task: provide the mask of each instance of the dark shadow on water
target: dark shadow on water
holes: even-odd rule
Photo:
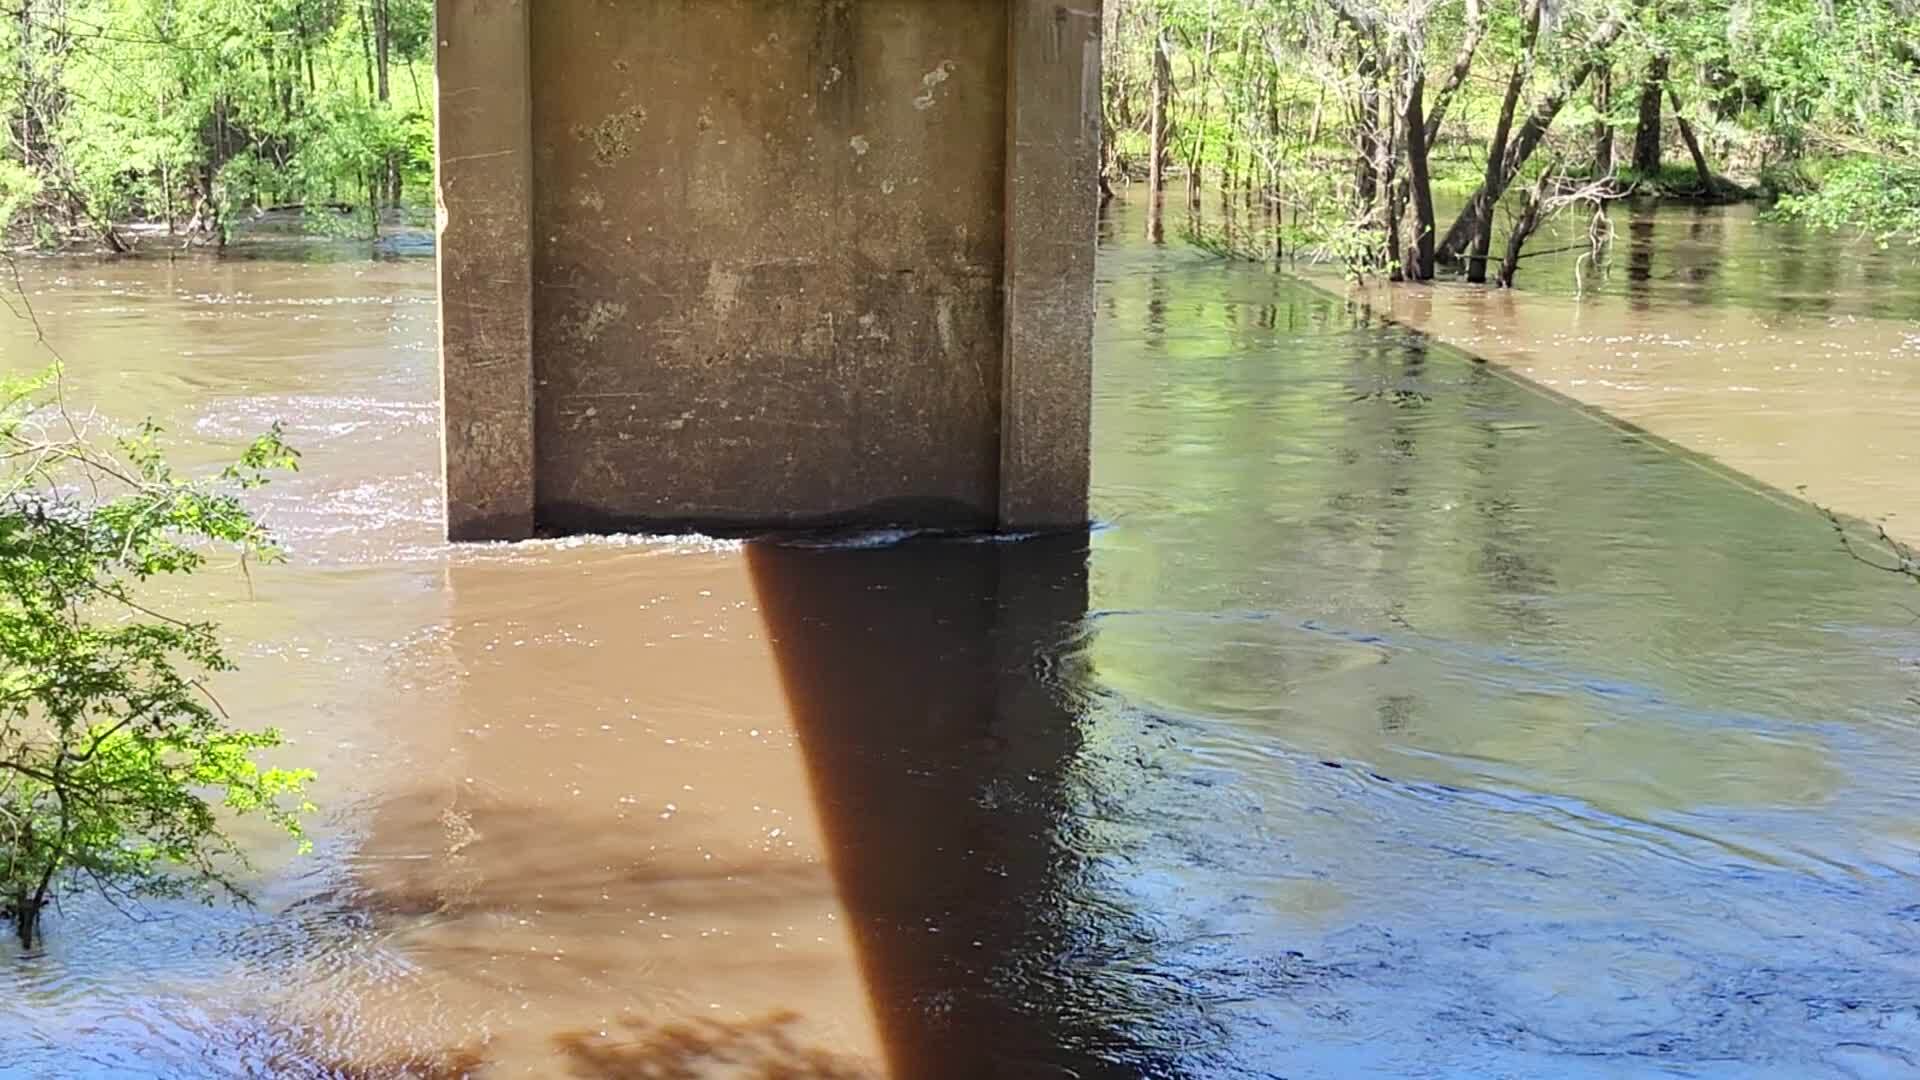
[[[1107,931],[1081,902],[1086,855],[1074,841],[1072,793],[1085,731],[1056,676],[1061,647],[1080,631],[1087,605],[1087,537],[1083,534],[1007,542],[919,540],[867,551],[759,544],[748,549],[751,571],[805,753],[842,903],[848,913],[894,1077],[930,1078],[1164,1076],[1168,1066],[1137,1051],[1143,1030],[1175,1010],[1112,988],[1081,954]]]
[[[804,1044],[792,1033],[799,1015],[782,1011],[738,1022],[703,1018],[659,1024],[632,1019],[616,1027],[568,1032],[553,1037],[557,1071],[546,1075],[589,1080],[700,1080],[718,1075],[748,1080],[875,1080],[871,1069],[858,1060]],[[320,1064],[304,1060],[266,1062],[274,1076],[324,1077],[328,1080],[473,1080],[490,1075],[485,1055],[473,1049],[429,1057],[401,1057],[379,1062]]]
[[[752,1020],[731,1022],[703,1018],[660,1025],[632,1022],[621,1033],[583,1032],[564,1034],[554,1040],[567,1064],[568,1075],[587,1080],[695,1080],[712,1076],[720,1069],[743,1080],[872,1080],[872,1070],[860,1061],[799,1043],[790,1030],[799,1017],[791,1013],[775,1013]]]

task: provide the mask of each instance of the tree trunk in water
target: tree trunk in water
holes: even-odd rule
[[[165,216],[168,236],[172,237],[176,232],[176,203],[170,168],[166,162],[162,161],[160,166],[161,176],[161,185],[164,203],[163,211]]]
[[[1602,177],[1611,175],[1614,169],[1614,153],[1615,129],[1608,115],[1612,106],[1612,65],[1604,62],[1597,71],[1594,95],[1595,106],[1601,115],[1596,132],[1594,163],[1594,174]]]
[[[1386,260],[1389,266],[1389,280],[1397,282],[1407,280],[1408,266],[1405,258],[1406,249],[1402,247],[1402,221],[1408,199],[1408,184],[1403,176],[1389,179],[1385,199],[1387,210],[1385,249]]]
[[[1168,117],[1171,92],[1171,70],[1163,39],[1157,30],[1153,48],[1148,166],[1149,236],[1155,243],[1164,242],[1164,218],[1165,178],[1169,136]]]
[[[1670,67],[1670,57],[1662,55],[1654,58],[1649,64],[1640,95],[1632,167],[1642,180],[1650,180],[1656,177],[1662,167],[1662,100]]]
[[[1505,185],[1505,173],[1508,145],[1522,89],[1533,65],[1534,51],[1542,15],[1543,0],[1529,0],[1523,26],[1522,57],[1509,76],[1493,136],[1489,145],[1485,176],[1480,192],[1468,205],[1474,216],[1472,250],[1467,267],[1467,281],[1474,283],[1485,283],[1494,219],[1493,209]]]
[[[1390,280],[1398,281],[1404,278],[1404,250],[1401,246],[1401,228],[1407,193],[1405,181],[1398,173],[1402,114],[1393,106],[1391,86],[1383,96],[1385,105],[1376,142],[1376,203],[1384,211],[1380,265],[1388,269]]]
[[[21,895],[12,902],[7,912],[11,917],[14,924],[15,935],[23,951],[32,952],[39,938],[38,930],[42,909],[29,898]]]
[[[53,896],[54,879],[61,866],[59,857],[49,856],[49,860],[42,868],[32,891],[28,892],[24,884],[18,886],[11,908],[16,934],[23,950],[30,951],[41,941],[40,925],[45,911]],[[69,820],[63,804],[59,831],[48,839],[56,851],[64,851],[70,836]],[[63,792],[64,775],[57,765],[50,786],[57,792]],[[23,826],[23,848],[32,848],[34,832],[30,826]]]
[[[1264,179],[1266,199],[1270,202],[1277,200],[1279,195],[1279,173],[1278,150],[1282,131],[1279,102],[1279,74],[1277,64],[1270,69],[1267,91],[1267,130],[1269,141],[1269,159]]]
[[[1429,168],[1426,120],[1423,115],[1425,78],[1424,70],[1416,67],[1409,90],[1404,123],[1406,135],[1410,191],[1415,217],[1415,257],[1409,270],[1413,280],[1429,280],[1433,277],[1435,256],[1435,217]]]
[[[1554,170],[1550,168],[1544,171],[1534,187],[1529,193],[1525,206],[1509,237],[1505,255],[1498,276],[1498,284],[1504,288],[1511,288],[1517,273],[1517,264],[1526,241],[1538,227],[1547,192]]]
[[[1355,149],[1356,153],[1354,187],[1355,200],[1354,219],[1361,224],[1363,230],[1367,228],[1379,203],[1376,199],[1376,191],[1380,178],[1380,159],[1379,146],[1381,139],[1378,79],[1379,69],[1376,52],[1363,39],[1357,46],[1361,54],[1357,67],[1360,83],[1355,105]]]
[[[1484,199],[1489,211],[1542,141],[1554,120],[1571,96],[1579,90],[1598,68],[1598,60],[1589,60],[1536,101],[1527,119],[1511,142],[1497,185],[1490,189],[1484,186],[1475,192],[1467,207],[1455,219],[1436,252],[1437,261],[1450,262],[1459,257],[1472,237],[1475,223],[1475,206]],[[1613,43],[1625,29],[1627,18],[1615,15],[1599,26],[1587,42],[1588,51],[1597,56]]]

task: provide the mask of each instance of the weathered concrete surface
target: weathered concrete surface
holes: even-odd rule
[[[531,536],[536,521],[530,206],[532,175],[527,54],[528,0],[440,0],[437,12],[439,104],[438,138],[440,315],[444,422],[444,469],[449,535],[458,540],[511,539]]]
[[[446,311],[513,301],[531,271],[532,468],[508,479],[490,427],[469,431],[475,405],[494,410],[504,392],[450,386],[475,367],[486,384],[505,383],[490,349],[520,346],[492,325],[447,329],[450,530],[461,539],[468,506],[494,507],[493,482],[517,494],[531,480],[535,523],[545,529],[772,527],[840,523],[1026,528],[1085,522],[1095,156],[1098,143],[1098,4],[1009,0],[441,0],[442,65],[492,47],[461,35],[525,14],[532,250],[518,272],[446,274]],[[443,67],[443,255],[453,267],[518,257],[512,238],[492,249],[505,214],[486,205],[496,192],[517,194],[501,147],[499,133],[455,118],[469,87]],[[488,95],[513,92],[507,66],[489,55]],[[483,466],[454,465],[477,448]],[[486,349],[457,337],[478,330]]]
[[[1101,118],[1099,5],[1011,0],[1007,207],[1009,221],[1005,276],[1004,378],[999,521],[1006,530],[1071,527],[1086,522],[1089,475],[1093,246],[1090,241],[1096,204],[1089,200],[1087,178],[1098,174]]]

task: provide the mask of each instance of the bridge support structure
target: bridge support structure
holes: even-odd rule
[[[1100,0],[438,0],[441,341],[448,532],[454,540],[517,539],[543,532],[899,525],[1023,531],[1078,527],[1087,520],[1093,257],[1100,114]]]

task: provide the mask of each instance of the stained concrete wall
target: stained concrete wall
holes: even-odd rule
[[[1018,529],[1082,524],[1086,514],[1093,225],[1099,113],[1099,1],[973,0],[439,0],[441,252],[449,531],[455,539],[513,537],[546,530],[902,523]]]

